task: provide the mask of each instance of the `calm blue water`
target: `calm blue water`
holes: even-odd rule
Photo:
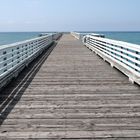
[[[13,43],[20,41],[26,40],[29,39],[36,37],[37,37],[40,32],[0,32],[0,45],[8,44]]]
[[[21,41],[28,39],[30,39],[36,37],[41,33],[43,32],[0,32],[0,45],[8,44],[16,42]],[[140,44],[140,32],[96,32],[93,31],[89,33],[95,33],[104,34],[106,37],[107,38],[113,39],[120,40],[136,44]]]
[[[91,32],[93,33],[104,34],[106,38],[108,38],[118,40],[129,42],[129,43],[140,44],[140,32]]]
[[[140,32],[102,32],[102,34],[103,34],[108,38],[119,40],[120,40],[132,43],[136,44],[140,44]]]

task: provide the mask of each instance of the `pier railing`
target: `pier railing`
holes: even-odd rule
[[[96,37],[90,35],[86,35],[83,39],[83,43],[90,49],[92,50],[106,61],[107,61],[112,65],[110,66],[115,67],[118,69],[126,75],[128,76],[131,82],[135,82],[139,84],[140,84],[140,45],[137,45],[125,42],[109,39],[106,38]]]
[[[137,82],[135,83],[140,84],[140,45],[133,44],[121,41],[114,40],[110,39],[104,38],[106,36],[98,35],[99,36],[92,34],[91,35],[87,35],[83,36],[82,40],[85,46],[86,46],[91,50],[93,51],[101,57],[106,61],[110,63],[112,67],[115,67],[123,73],[129,77],[129,79],[132,83]],[[78,36],[80,36],[80,33],[74,33],[76,32],[72,33],[73,36],[79,39]]]
[[[81,34],[76,32],[71,32],[71,35],[75,37],[76,39],[80,39],[81,38]]]
[[[57,34],[48,35],[40,37],[39,37],[32,39],[20,42],[19,42],[12,44],[0,46],[0,89],[10,81],[13,77],[17,77],[17,76],[22,69],[26,66],[38,56],[43,52],[43,50],[47,49],[48,48],[50,44],[52,44],[54,40],[58,39],[61,35],[61,33],[55,33]]]
[[[106,36],[102,34],[92,33],[87,33],[89,32],[85,33],[87,32],[83,33],[71,32],[72,37],[73,36],[77,39],[82,40],[84,36],[89,35],[97,37],[101,37],[104,38]]]

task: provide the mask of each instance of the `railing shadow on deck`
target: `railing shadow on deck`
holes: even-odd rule
[[[8,115],[19,101],[24,93],[24,92],[28,87],[37,73],[44,62],[48,57],[52,51],[55,47],[57,43],[55,42],[37,58],[27,67],[21,72],[17,78],[12,80],[1,92],[0,90],[0,125],[2,125],[4,121],[7,117]]]

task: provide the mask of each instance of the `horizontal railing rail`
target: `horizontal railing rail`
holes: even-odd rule
[[[85,31],[85,33],[71,32],[72,37],[73,36],[77,39],[82,40],[84,36],[89,35],[97,37],[101,37],[104,38],[106,36],[102,34],[92,33],[86,33]]]
[[[137,45],[121,41],[114,40],[105,38],[97,37],[91,35],[87,35],[83,37],[83,42],[88,48],[92,50],[100,56],[105,60],[109,62],[110,63],[112,67],[116,67],[118,69],[126,75],[128,76],[131,82],[135,82],[139,84],[140,84],[140,45]]]
[[[75,37],[76,39],[80,39],[81,38],[81,34],[76,32],[71,32],[71,35]]]
[[[26,66],[28,66],[28,64],[43,52],[43,50],[47,49],[49,46],[51,44],[57,39],[61,36],[61,33],[55,33],[57,34],[48,35],[24,41],[19,42],[12,44],[0,46],[0,89],[8,83],[13,77],[17,77],[17,76],[22,69]]]

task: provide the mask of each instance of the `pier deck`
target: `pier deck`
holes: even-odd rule
[[[140,87],[134,84],[134,85],[130,83],[127,77],[120,72],[113,68],[106,62],[105,62],[98,56],[82,45],[82,43],[70,35],[63,35],[57,45],[52,47],[35,61],[28,68],[22,72],[18,78],[12,81],[12,83],[0,93],[0,101],[1,105],[0,112],[1,113],[0,120],[1,125],[0,128],[0,139],[12,139],[16,140],[25,139],[57,139],[55,140],[64,139],[82,139],[87,140],[91,139],[98,140],[140,140]]]

